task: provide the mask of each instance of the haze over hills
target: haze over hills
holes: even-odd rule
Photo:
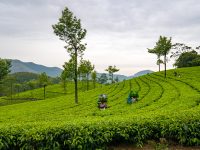
[[[51,77],[56,77],[61,75],[62,69],[57,67],[48,67],[43,65],[32,63],[34,62],[22,62],[24,61],[13,59],[15,60],[11,60],[12,62],[11,73],[22,72],[28,72],[35,73],[39,74],[43,72],[46,72],[47,75]],[[132,78],[136,77],[150,73],[154,72],[150,70],[143,70],[131,76],[127,76],[118,74],[114,74],[114,80],[117,76],[119,80],[120,81],[121,81]],[[103,73],[99,73],[98,72],[97,77],[101,77],[99,76]],[[109,78],[108,73],[106,73],[106,74]]]

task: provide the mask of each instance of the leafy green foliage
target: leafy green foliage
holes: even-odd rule
[[[10,75],[13,76],[15,78],[16,78],[17,83],[22,83],[27,82],[33,80],[37,80],[39,76],[39,74],[27,72],[16,72],[18,73],[14,73]]]
[[[159,73],[160,71],[160,64],[164,63],[163,62],[161,59],[161,49],[160,49],[156,46],[152,49],[148,49],[149,54],[150,53],[158,55],[157,56],[157,62],[156,63],[159,67]]]
[[[114,83],[113,76],[114,73],[119,71],[120,70],[115,67],[117,66],[108,66],[108,68],[104,71],[106,71],[110,74],[109,75],[111,78],[112,83]]]
[[[197,52],[193,50],[194,51],[186,52],[185,52],[181,54],[180,55],[176,61],[174,65],[178,67],[179,68],[185,67],[200,66],[200,54],[199,56]]]
[[[152,49],[148,49],[148,52],[151,53],[155,53],[158,57],[157,64],[158,62],[159,68],[159,72],[160,70],[160,63],[162,63],[162,59],[161,61],[160,56],[164,56],[164,63],[163,61],[165,68],[165,78],[166,76],[166,68],[167,60],[167,56],[172,47],[171,38],[168,39],[168,38],[164,36],[160,36],[158,41],[156,42],[156,46]]]
[[[50,82],[49,78],[45,72],[44,72],[40,74],[39,77],[39,83],[40,87],[45,86],[49,84],[50,84]]]
[[[11,62],[11,61],[5,59],[1,59],[0,57],[0,84],[1,82],[8,74],[9,72],[10,74]]]
[[[91,74],[91,76],[93,83],[94,89],[96,86],[97,74],[96,70],[95,72],[94,70]]]
[[[75,89],[75,103],[78,103],[78,82],[77,78],[78,74],[78,58],[79,56],[82,57],[83,53],[84,52],[86,48],[86,44],[82,44],[82,40],[85,38],[86,34],[86,30],[82,28],[80,19],[77,19],[70,10],[66,7],[65,8],[62,12],[62,16],[59,19],[58,23],[52,26],[55,34],[60,37],[60,39],[64,41],[67,45],[66,44],[65,48],[70,55],[74,66],[74,72],[73,70],[74,75]]]
[[[2,84],[0,84],[0,96],[7,96],[11,94],[12,91],[12,94],[20,93],[25,91],[30,90],[37,88],[41,88],[39,87],[43,86],[42,83],[39,82],[39,79],[40,75],[38,74],[26,72],[17,72],[19,73],[9,74],[2,80]],[[59,78],[48,77],[48,83],[57,84],[61,81],[60,80]],[[11,86],[12,83],[12,88]]]
[[[81,62],[78,69],[79,73],[82,78],[83,81],[84,77],[86,78],[87,86],[87,91],[89,88],[89,75],[91,75],[91,73],[94,69],[94,64],[93,66],[89,60],[81,60]]]
[[[108,83],[107,82],[108,78],[106,74],[104,73],[102,74],[101,75],[98,79],[98,82],[102,84]]]

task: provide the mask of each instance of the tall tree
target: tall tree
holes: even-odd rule
[[[115,67],[117,66],[108,66],[108,68],[104,71],[106,71],[110,74],[109,75],[111,78],[112,84],[114,82],[113,77],[113,75],[114,73],[119,71],[120,70]]]
[[[44,98],[45,100],[46,90],[46,86],[50,83],[49,78],[45,72],[44,72],[40,74],[39,77],[39,85],[42,86],[43,86],[44,92]]]
[[[171,36],[168,40],[168,38],[164,36],[160,36],[158,43],[157,42],[158,49],[161,49],[161,53],[164,57],[164,61],[165,71],[165,79],[166,77],[166,68],[167,60],[167,56],[170,51],[170,50],[172,47]]]
[[[10,60],[2,59],[0,57],[0,84],[4,78],[10,73],[11,63],[11,61]]]
[[[161,50],[156,47],[152,48],[154,49],[148,49],[148,52],[151,53],[158,55],[157,56],[157,62],[156,63],[159,67],[159,73],[160,71],[160,64],[164,63],[163,62],[160,57],[161,57]]]
[[[165,65],[164,69],[165,67],[165,72],[164,76],[166,77],[166,68],[167,60],[167,56],[169,52],[172,47],[171,38],[168,39],[168,38],[164,36],[160,36],[158,42],[156,42],[156,46],[154,48],[155,51],[159,51],[160,55],[163,56],[164,56],[164,67]]]
[[[59,18],[59,22],[56,24],[52,26],[56,35],[60,37],[60,39],[64,41],[67,45],[65,47],[67,51],[70,55],[73,60],[74,64],[74,71],[75,77],[74,75],[75,89],[75,103],[78,103],[78,83],[77,76],[78,76],[77,72],[78,60],[78,56],[82,56],[86,48],[86,44],[82,44],[82,41],[86,35],[86,30],[82,28],[80,19],[77,19],[70,10],[66,7],[62,12],[62,16]]]
[[[94,88],[96,88],[96,84],[97,72],[95,71],[94,70],[91,74],[91,76],[93,83]]]

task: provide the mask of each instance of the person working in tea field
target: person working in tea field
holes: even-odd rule
[[[130,104],[131,104],[137,101],[139,96],[138,93],[139,92],[135,92],[131,90],[127,99],[127,103]]]
[[[107,95],[103,94],[102,93],[99,97],[97,104],[98,102],[98,108],[103,109],[107,108],[107,103],[106,105],[107,101]]]

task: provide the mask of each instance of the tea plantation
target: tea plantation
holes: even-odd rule
[[[60,95],[56,97],[51,95],[45,100],[40,100],[10,105],[0,106],[0,149],[86,149],[105,148],[109,145],[117,143],[130,143],[141,146],[148,140],[158,140],[162,138],[184,145],[196,146],[200,146],[200,71],[200,67],[193,67],[189,68],[177,69],[178,75],[174,77],[174,70],[168,70],[166,80],[163,76],[163,72],[158,72],[107,86],[100,86],[92,90],[83,92],[79,92],[79,104],[74,104],[74,94]],[[107,94],[108,98],[108,108],[104,110],[97,109],[97,101],[100,94]],[[139,100],[132,104],[127,104],[127,99],[131,86],[134,91],[139,91]],[[35,90],[32,94],[38,94]]]

